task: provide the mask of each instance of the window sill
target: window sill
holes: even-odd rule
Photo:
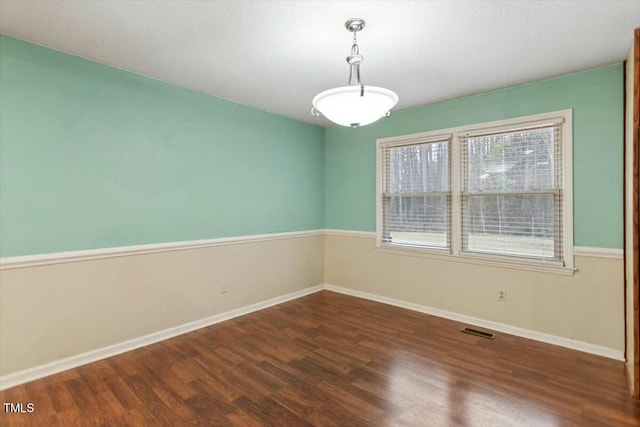
[[[480,254],[467,254],[453,255],[443,250],[431,249],[425,249],[405,246],[384,244],[375,247],[378,252],[409,256],[421,257],[453,262],[457,262],[502,268],[516,269],[521,270],[570,276],[572,276],[577,269],[543,262],[544,261],[522,261],[514,259],[501,259],[500,257]]]

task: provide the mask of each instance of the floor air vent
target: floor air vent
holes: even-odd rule
[[[493,339],[495,338],[495,334],[487,332],[474,329],[473,328],[465,327],[465,328],[461,330],[461,332],[469,334],[478,336],[489,339]]]

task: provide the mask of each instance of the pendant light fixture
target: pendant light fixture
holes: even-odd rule
[[[356,34],[365,27],[365,20],[358,18],[352,18],[345,22],[345,28],[353,34],[353,43],[350,54],[346,59],[350,67],[350,72],[348,85],[327,90],[320,93],[312,99],[312,115],[317,117],[321,114],[336,124],[353,127],[365,126],[390,115],[390,111],[398,102],[398,95],[390,90],[379,87],[363,85],[360,75],[360,65],[364,58],[359,52]]]

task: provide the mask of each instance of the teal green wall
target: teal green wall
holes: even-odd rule
[[[574,242],[576,246],[622,248],[623,238],[623,65],[619,64],[611,66],[493,92],[417,108],[393,114],[390,118],[359,129],[333,127],[326,129],[325,188],[325,227],[330,228],[369,231],[375,231],[376,138],[400,135],[573,108],[574,190]]]
[[[10,256],[153,243],[322,228],[324,197],[324,129],[278,116],[3,36],[0,40],[0,256]]]
[[[622,248],[623,72],[622,64],[396,113],[390,118],[360,129],[316,127],[6,37],[0,35],[0,256],[8,256],[320,228],[375,231],[375,140],[379,138],[572,108],[574,112],[574,241],[577,246]]]

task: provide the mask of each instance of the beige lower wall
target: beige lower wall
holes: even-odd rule
[[[0,271],[0,375],[5,375],[177,326],[323,283],[324,259],[323,247],[324,237],[320,235],[295,237],[257,242],[89,260],[4,270]],[[222,281],[228,281],[228,293],[220,293]]]
[[[319,234],[255,242],[18,268],[0,271],[0,375],[5,375],[157,332],[321,284],[326,283],[593,344],[621,351],[624,347],[623,260],[576,256],[576,267],[580,270],[571,276],[507,269],[378,252],[373,237],[326,235]],[[499,289],[507,290],[508,302],[497,302]],[[223,280],[229,283],[228,293],[220,293]]]
[[[325,281],[331,284],[478,318],[506,324],[561,337],[585,342],[620,351],[624,351],[624,323],[623,260],[575,256],[577,272],[572,276],[527,271],[380,252],[375,249],[375,237],[335,235],[329,234],[325,240]],[[507,302],[497,302],[498,290],[507,290]]]

